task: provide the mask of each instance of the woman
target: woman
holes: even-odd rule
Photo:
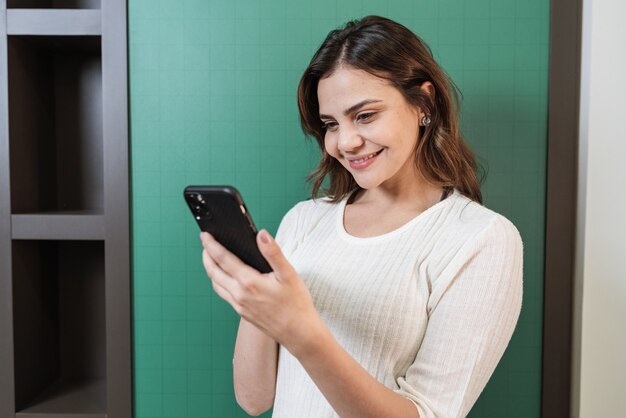
[[[202,234],[204,264],[216,292],[242,316],[234,356],[234,383],[238,403],[252,416],[273,408],[273,417],[396,417],[465,417],[493,372],[510,339],[520,312],[522,293],[522,244],[516,228],[505,218],[482,206],[474,157],[464,143],[458,127],[458,110],[454,86],[432,57],[428,47],[406,27],[384,18],[371,16],[331,32],[316,53],[301,79],[298,95],[303,130],[316,139],[322,152],[321,163],[311,176],[315,198],[326,175],[331,179],[324,198],[300,202],[285,215],[275,240],[263,229],[256,240],[274,272],[263,275],[242,263],[207,234]]]

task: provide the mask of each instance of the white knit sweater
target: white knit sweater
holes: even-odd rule
[[[449,418],[466,416],[492,374],[511,337],[520,312],[522,297],[522,244],[518,231],[506,218],[472,201],[455,191],[451,196],[428,209],[398,229],[376,237],[362,238],[351,236],[344,229],[343,216],[347,198],[335,204],[323,199],[300,202],[286,214],[275,238],[310,290],[317,310],[341,346],[377,380],[415,403],[421,418]],[[281,346],[273,418],[325,418],[338,417],[301,365],[287,350]]]

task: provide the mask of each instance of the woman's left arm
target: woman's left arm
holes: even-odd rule
[[[204,248],[203,257],[204,266],[213,283],[214,290],[235,309],[238,314],[281,344],[297,358],[336,412],[343,418],[419,418],[419,414],[413,402],[389,389],[375,379],[340,346],[317,313],[308,290],[296,272],[283,255],[281,249],[266,231],[261,231],[257,237],[257,243],[261,252],[273,269],[272,273],[262,274],[246,265],[205,232],[201,236]]]

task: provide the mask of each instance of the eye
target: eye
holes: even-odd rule
[[[322,121],[322,128],[327,131],[335,131],[337,128],[337,123],[333,121]]]
[[[366,113],[361,113],[357,115],[356,120],[360,122],[367,122],[371,120],[374,117],[375,113],[373,112],[364,112]]]

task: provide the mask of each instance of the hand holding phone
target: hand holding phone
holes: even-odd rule
[[[267,273],[273,271],[258,249],[256,241],[257,230],[241,196],[237,189],[231,186],[187,186],[184,191],[185,200],[201,230],[209,233],[220,243],[244,262],[262,273]]]

